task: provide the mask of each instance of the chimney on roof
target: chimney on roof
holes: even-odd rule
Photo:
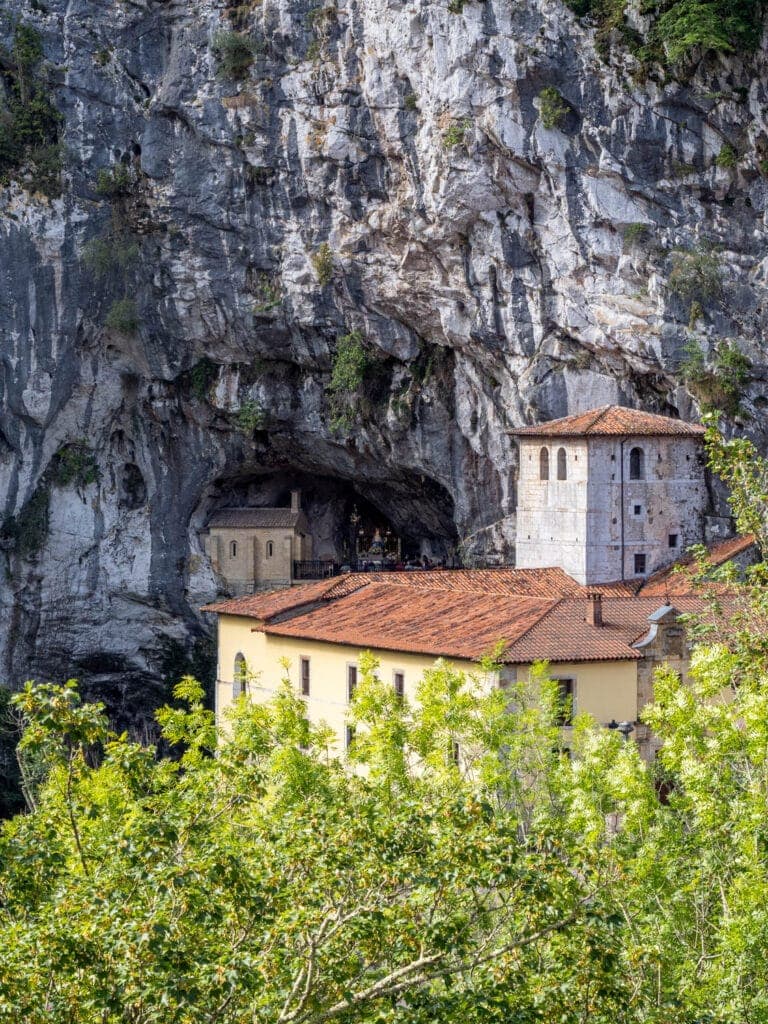
[[[291,512],[299,512],[301,509],[301,492],[298,488],[291,491]]]
[[[598,592],[589,592],[587,595],[587,609],[586,620],[587,624],[598,627],[603,626],[602,603],[602,595]]]

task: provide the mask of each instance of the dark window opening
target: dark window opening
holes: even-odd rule
[[[347,725],[345,728],[345,746],[346,750],[350,749],[354,741],[355,735],[355,727],[351,725]]]
[[[558,711],[556,724],[560,726],[570,726],[573,720],[575,685],[575,680],[571,678],[556,679],[558,686]]]
[[[645,574],[646,570],[646,554],[634,554],[634,573],[637,575]]]
[[[540,480],[549,481],[549,452],[547,448],[541,448],[539,455],[539,474]]]
[[[300,658],[301,682],[301,694],[304,696],[309,696],[310,692],[310,660],[307,658]]]
[[[245,693],[247,688],[247,667],[245,658],[242,653],[238,653],[235,658],[234,665],[233,696],[235,699]]]
[[[678,548],[678,534],[668,534],[668,544],[670,548]]]
[[[354,693],[357,683],[357,666],[353,665],[347,665],[347,691],[348,701],[351,702],[353,698]]]
[[[629,469],[629,474],[630,480],[641,480],[645,479],[645,455],[642,449],[638,447],[633,447],[630,452]]]
[[[557,480],[567,480],[567,457],[565,448],[558,448],[557,457]]]
[[[637,504],[636,504],[633,511],[635,516],[640,516],[642,512],[642,506]]]
[[[404,673],[400,672],[395,672],[394,674],[393,681],[394,691],[397,698],[401,700],[404,698]]]
[[[237,541],[230,541],[230,558],[235,559],[237,556]]]

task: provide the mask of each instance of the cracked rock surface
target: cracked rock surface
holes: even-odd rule
[[[9,49],[15,18],[37,27],[63,119],[64,189],[60,199],[33,194],[19,180],[0,189],[0,516],[25,528],[47,501],[42,538],[24,543],[8,528],[0,541],[0,673],[7,684],[75,674],[126,712],[158,685],[162,651],[170,638],[186,649],[208,629],[196,609],[217,590],[199,535],[213,506],[235,500],[276,501],[295,478],[308,487],[320,543],[334,532],[327,511],[347,487],[437,553],[458,546],[467,559],[513,561],[516,452],[508,428],[614,401],[693,419],[700,411],[679,369],[690,336],[711,356],[722,338],[733,340],[753,364],[741,404],[742,425],[764,446],[768,386],[762,344],[766,318],[767,89],[764,50],[746,60],[705,58],[685,81],[646,75],[619,48],[600,58],[593,32],[557,0],[469,1],[455,14],[440,0],[268,0],[234,8],[215,2],[46,0],[45,13],[17,0],[0,20],[0,43]],[[374,371],[347,429],[335,429],[327,391],[338,336],[359,331]],[[255,54],[243,80],[227,78],[216,60],[217,33],[247,32]],[[670,287],[673,261],[706,258],[717,286]],[[86,448],[98,471],[62,482],[53,470],[63,447]],[[554,128],[542,124],[540,93],[556,88],[567,110]],[[120,301],[133,304],[136,324],[106,325]],[[107,195],[98,175],[120,165],[123,185]],[[107,244],[106,270],[86,258],[95,241]],[[244,429],[241,411],[252,406],[262,413],[257,428]],[[734,167],[715,162],[725,143],[736,151]]]

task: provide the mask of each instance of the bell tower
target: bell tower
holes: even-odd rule
[[[583,585],[642,578],[678,559],[687,547],[702,540],[708,497],[705,485],[702,443],[704,427],[674,419],[617,406],[609,406],[511,432],[518,437],[520,459],[517,514],[517,566],[522,569],[558,566]]]

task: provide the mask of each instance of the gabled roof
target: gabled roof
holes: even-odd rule
[[[260,528],[264,529],[285,528],[292,529],[306,524],[306,519],[302,511],[294,511],[289,508],[222,508],[213,513],[207,526],[215,528],[240,529],[249,529]]]
[[[475,660],[487,653],[501,640],[516,637],[536,623],[556,602],[546,599],[514,596],[506,599],[470,592],[450,592],[442,590],[410,590],[380,582],[373,582],[343,597],[322,603],[296,615],[267,623],[261,627],[266,634],[316,640],[353,647],[426,654],[431,656]]]
[[[557,419],[538,425],[514,429],[509,433],[523,437],[656,436],[681,436],[702,437],[706,429],[701,425],[688,423],[681,420],[615,405],[607,405],[587,412]]]

